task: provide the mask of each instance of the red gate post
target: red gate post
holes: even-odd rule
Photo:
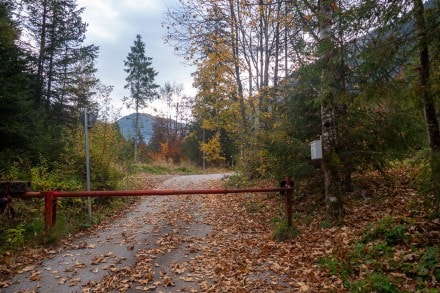
[[[57,204],[58,198],[54,196],[53,198],[52,209],[52,226],[56,224],[57,220]]]
[[[54,214],[54,196],[53,192],[44,192],[45,206],[45,232],[48,233],[52,227],[53,226]]]
[[[287,176],[285,182],[286,180],[286,186],[285,205],[285,213],[287,225],[288,227],[292,227],[292,198],[294,183],[291,178],[291,176]]]

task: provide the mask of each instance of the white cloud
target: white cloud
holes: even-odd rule
[[[110,43],[117,42],[120,35],[128,32],[133,25],[139,26],[139,23],[135,23],[133,22],[143,18],[146,22],[150,18],[155,18],[163,12],[165,8],[165,2],[154,0],[146,0],[142,1],[136,0],[92,0],[77,0],[79,7],[86,7],[83,17],[84,21],[88,23],[88,37],[92,39]]]
[[[159,0],[141,0],[143,1],[135,0],[129,0],[117,1],[118,0],[114,1],[116,2],[126,9],[128,10],[137,11],[143,11],[156,14],[157,13],[161,13],[162,11],[163,6],[164,2]]]
[[[121,17],[120,13],[116,10],[114,8],[110,2],[103,0],[96,0],[92,1],[82,0],[78,0],[79,7],[86,7],[83,16],[83,20],[89,24],[87,32],[88,38],[95,40],[104,41],[104,42],[108,41],[113,42],[118,34],[121,23]]]
[[[100,47],[99,56],[97,62],[97,75],[104,85],[113,85],[114,89],[111,95],[112,100],[118,107],[122,107],[122,114],[133,112],[122,105],[122,98],[129,95],[128,90],[124,89],[126,75],[123,63],[134,41],[137,34],[141,35],[146,47],[146,55],[153,58],[153,68],[160,73],[154,81],[161,86],[167,81],[184,84],[186,94],[194,94],[192,87],[191,68],[181,64],[182,60],[173,54],[173,49],[163,43],[162,37],[166,33],[161,26],[164,11],[176,2],[175,0],[77,0],[78,6],[86,8],[82,16],[84,21],[89,24],[87,32],[86,44],[94,44]],[[157,107],[160,102],[145,111],[151,113],[153,107]]]

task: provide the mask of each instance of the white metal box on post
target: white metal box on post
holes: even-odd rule
[[[315,140],[310,143],[311,151],[311,159],[313,160],[322,159],[323,155],[322,154],[322,146],[320,138],[319,140]]]

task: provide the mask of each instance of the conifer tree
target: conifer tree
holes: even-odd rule
[[[126,68],[123,70],[129,74],[126,78],[127,83],[124,87],[130,90],[130,97],[125,97],[124,100],[128,108],[134,104],[135,112],[135,118],[134,125],[135,133],[134,142],[135,146],[134,151],[134,157],[135,161],[138,161],[138,153],[137,149],[140,143],[139,128],[139,110],[147,106],[147,102],[150,102],[159,97],[157,91],[158,85],[154,83],[154,78],[158,73],[152,68],[152,58],[145,55],[145,44],[142,40],[140,35],[137,35],[133,45],[124,63]]]
[[[30,141],[30,137],[31,129],[24,124],[29,121],[28,116],[31,109],[30,90],[27,85],[32,81],[32,76],[26,73],[26,59],[24,55],[15,44],[19,35],[19,31],[16,24],[12,20],[10,6],[0,2],[0,118],[0,156],[3,151],[10,149],[15,151],[25,149]]]
[[[29,52],[33,57],[34,62],[33,66],[37,76],[34,83],[34,99],[36,106],[44,105],[45,109],[49,111],[54,110],[51,116],[56,120],[51,123],[63,125],[76,120],[71,118],[77,115],[76,103],[78,99],[76,85],[74,79],[78,78],[78,67],[96,59],[98,52],[98,47],[93,45],[83,46],[87,25],[81,18],[84,8],[79,8],[75,0],[64,0],[60,1],[48,0],[25,0],[19,2],[17,9],[21,10],[19,14],[22,29],[28,37],[26,41],[30,46]]]

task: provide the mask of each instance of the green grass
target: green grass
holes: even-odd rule
[[[396,285],[392,283],[386,275],[379,273],[372,273],[367,275],[365,279],[353,282],[349,284],[350,292],[360,292],[364,293],[375,292],[392,293],[396,293],[401,292]]]
[[[289,227],[286,220],[284,219],[277,218],[272,220],[274,224],[273,233],[273,239],[278,242],[288,241],[293,239],[297,236],[299,232],[297,228],[293,225]]]
[[[388,215],[380,220],[372,227],[367,227],[367,230],[361,242],[370,242],[379,239],[383,239],[389,244],[393,244],[404,243],[407,238],[405,234],[407,229],[405,224],[399,222],[405,222],[405,219],[399,220],[393,218]]]
[[[374,224],[368,226],[360,236],[360,240],[351,246],[351,251],[343,256],[327,256],[320,260],[321,267],[326,269],[329,274],[337,276],[343,280],[344,287],[351,292],[402,292],[398,289],[401,282],[405,282],[407,277],[416,280],[418,291],[423,292],[440,292],[431,290],[429,283],[434,277],[438,283],[440,279],[440,248],[436,246],[411,245],[411,239],[408,231],[411,221],[406,218],[393,218],[388,216],[381,219]]]
[[[0,215],[4,225],[0,225],[0,253],[7,251],[17,251],[21,249],[25,246],[34,247],[56,242],[63,238],[100,222],[106,218],[129,206],[134,199],[122,197],[120,198],[107,198],[106,200],[94,201],[92,205],[92,221],[90,222],[87,211],[85,199],[76,198],[62,198],[57,201],[57,221],[49,233],[45,233],[44,212],[44,199],[25,200],[19,199],[13,199],[13,204],[16,214],[15,220],[11,221],[4,219],[5,215]]]
[[[245,206],[247,212],[250,213],[257,213],[262,211],[262,209],[266,206],[262,203],[254,200],[251,200],[247,202]]]

